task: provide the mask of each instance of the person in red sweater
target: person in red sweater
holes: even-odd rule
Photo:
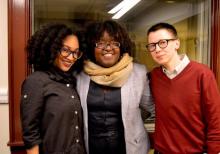
[[[178,38],[176,29],[171,25],[167,23],[158,23],[150,28],[147,33],[148,39],[148,43],[146,46],[152,57],[160,66],[153,69],[150,73],[150,83],[153,97],[154,97],[156,112],[154,144],[155,152],[157,154],[200,154],[205,153],[212,154],[216,154],[220,153],[220,95],[215,78],[211,70],[206,66],[194,61],[190,61],[186,54],[180,55],[177,53],[180,46],[180,41]]]

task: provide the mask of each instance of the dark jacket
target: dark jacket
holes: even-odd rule
[[[21,119],[23,131],[23,139],[26,147],[29,148],[33,147],[35,145],[39,145],[41,154],[85,154],[83,137],[82,110],[79,98],[74,86],[74,82],[70,76],[66,76],[61,73],[57,73],[56,71],[51,71],[49,72],[35,72],[30,75],[23,83],[21,93]]]

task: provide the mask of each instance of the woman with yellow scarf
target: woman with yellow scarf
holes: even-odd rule
[[[77,88],[81,101],[83,110],[84,122],[84,127],[85,141],[87,152],[91,154],[147,154],[150,146],[148,138],[141,115],[141,109],[143,109],[153,114],[154,114],[154,106],[152,100],[146,75],[147,72],[145,66],[133,62],[133,58],[129,55],[132,50],[132,43],[125,29],[115,21],[107,20],[108,21],[94,23],[87,27],[85,39],[86,50],[85,54],[86,58],[84,66],[84,70],[77,78]]]

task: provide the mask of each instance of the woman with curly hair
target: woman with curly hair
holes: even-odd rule
[[[27,49],[29,64],[33,66],[34,72],[23,81],[21,92],[21,120],[22,124],[23,140],[29,154],[85,154],[83,134],[83,123],[82,110],[79,97],[75,88],[76,84],[76,81],[74,77],[74,71],[81,71],[79,66],[80,62],[78,59],[82,57],[82,53],[79,49],[79,42],[77,33],[66,26],[62,24],[49,24],[40,28],[30,39],[27,45]]]
[[[129,55],[132,50],[132,43],[125,29],[115,21],[107,20],[108,21],[94,23],[88,26],[85,39],[86,46],[85,55],[87,59],[84,65],[84,72],[81,72],[77,77],[77,88],[80,98],[83,110],[84,120],[85,145],[88,153],[93,154],[147,154],[149,147],[149,142],[142,118],[140,108],[153,114],[154,114],[154,106],[152,102],[148,82],[146,75],[146,68],[142,65],[133,62],[133,58]]]

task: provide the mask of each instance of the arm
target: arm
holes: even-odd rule
[[[28,149],[27,150],[27,154],[39,154],[39,146],[37,145],[33,146],[32,148]]]
[[[23,83],[21,93],[21,105],[20,103],[21,118],[22,130],[23,140],[25,145],[28,149],[40,144],[41,143],[40,128],[41,117],[43,110],[43,102],[44,104],[43,95],[43,87],[42,82],[40,82],[38,76],[31,76],[30,78],[26,79]]]
[[[220,114],[219,116],[220,110],[220,95],[214,75],[211,73],[209,74],[204,76],[202,80],[202,86],[203,84],[202,90],[202,94],[201,92],[202,98],[202,102],[203,114],[205,118],[205,122],[207,133],[206,133],[208,153],[216,153],[216,154],[220,152]]]

